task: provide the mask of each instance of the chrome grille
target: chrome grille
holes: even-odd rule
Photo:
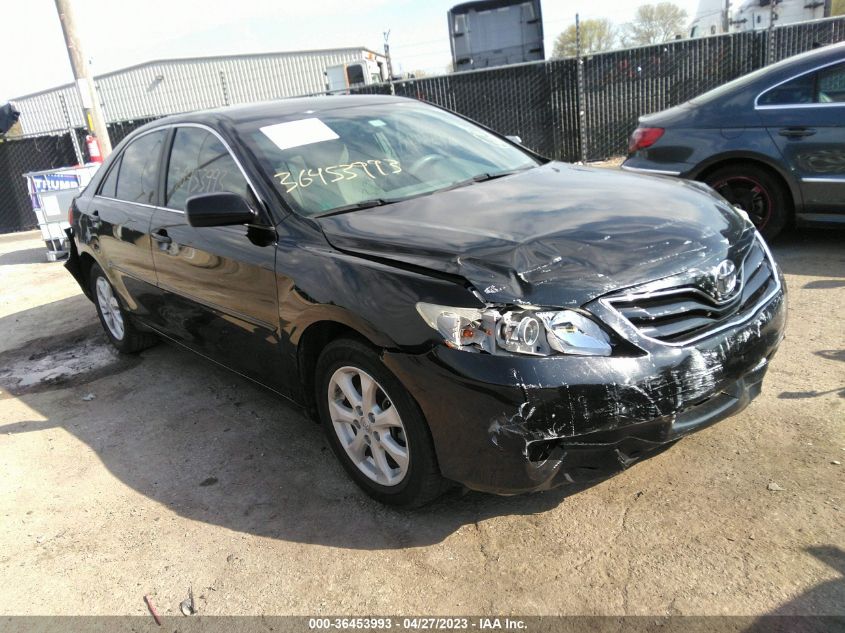
[[[738,290],[734,296],[725,302],[719,302],[708,293],[696,287],[688,286],[662,289],[657,291],[637,293],[635,289],[622,295],[608,297],[605,301],[633,325],[643,335],[670,344],[679,344],[705,337],[724,324],[728,324],[754,312],[756,307],[763,301],[768,299],[780,287],[772,258],[760,238],[754,240],[740,268]]]

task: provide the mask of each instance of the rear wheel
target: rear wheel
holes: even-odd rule
[[[787,187],[778,177],[767,170],[752,164],[744,163],[723,167],[707,175],[704,180],[730,203],[744,210],[757,228],[767,240],[774,238],[785,226],[792,209],[791,195]]]
[[[154,345],[157,341],[155,335],[145,332],[139,331],[131,321],[122,307],[112,286],[99,265],[94,264],[91,268],[89,276],[90,290],[103,328],[112,345],[119,351],[123,353],[134,353]]]
[[[376,353],[363,343],[349,339],[341,339],[328,345],[317,362],[317,401],[321,421],[333,450],[349,475],[363,490],[378,501],[396,506],[419,507],[438,497],[444,489],[444,481],[440,475],[427,425],[420,409],[398,380],[384,366]]]

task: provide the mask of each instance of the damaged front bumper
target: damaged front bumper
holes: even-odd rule
[[[618,472],[686,435],[741,411],[761,390],[763,378],[783,336],[786,318],[785,295],[782,289],[749,320],[687,347],[653,344],[644,346],[642,355],[602,357],[559,356],[540,358],[467,353],[441,346],[423,355],[385,352],[384,361],[416,398],[429,422],[442,475],[472,489],[504,495],[546,489],[566,483],[594,481]]]

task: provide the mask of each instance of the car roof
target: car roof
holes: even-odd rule
[[[300,117],[304,115],[317,116],[321,113],[333,110],[372,105],[392,103],[405,103],[415,100],[387,95],[332,95],[333,96],[298,97],[204,110],[164,117],[148,123],[129,136],[134,137],[138,133],[159,127],[183,123],[201,123],[217,127],[220,123],[237,125],[244,122],[267,119],[282,120],[292,117]]]
[[[690,103],[704,106],[715,105],[738,98],[752,100],[761,92],[781,82],[825,66],[845,61],[845,42],[842,42],[808,51],[755,70],[690,99]]]
[[[774,73],[782,71],[793,71],[797,68],[807,66],[808,68],[828,62],[845,61],[845,42],[841,42],[834,44],[825,46],[801,53],[772,64],[764,68],[768,71]]]

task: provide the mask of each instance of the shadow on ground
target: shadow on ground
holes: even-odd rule
[[[442,541],[462,526],[500,515],[530,515],[550,510],[585,487],[561,489],[539,494],[505,498],[454,489],[433,505],[417,511],[396,511],[371,501],[353,485],[336,460],[324,438],[321,427],[283,399],[178,347],[161,344],[133,358],[113,354],[96,322],[75,331],[44,337],[0,354],[0,383],[6,392],[0,399],[16,397],[47,419],[0,425],[0,433],[16,435],[61,427],[90,446],[110,472],[128,486],[185,517],[260,536],[355,549],[386,549],[422,546]],[[9,320],[27,321],[44,309],[54,315],[73,308],[77,296],[0,319],[0,333],[9,327]],[[27,377],[42,371],[53,371],[46,379],[28,385]]]
[[[46,247],[40,247],[23,250],[14,251],[0,254],[0,266],[5,265],[17,265],[26,264],[43,263],[47,261],[47,251]]]
[[[261,536],[354,549],[388,549],[422,546],[440,542],[463,526],[504,515],[530,516],[553,509],[584,488],[569,488],[533,495],[505,498],[456,490],[431,506],[416,512],[395,511],[369,500],[350,482],[328,447],[320,427],[288,403],[265,390],[186,351],[167,345],[154,346],[132,361],[112,354],[94,320],[78,324],[70,335],[59,328],[43,327],[45,336],[0,354],[0,381],[5,389],[47,419],[16,422],[0,427],[0,433],[21,434],[62,427],[92,448],[110,472],[127,486],[187,518]],[[831,270],[806,258],[806,232],[786,236],[774,248],[785,269],[794,274],[829,276]],[[51,322],[45,315],[82,314],[79,295],[0,319],[0,333],[28,321]],[[827,256],[843,259],[839,236],[821,232],[811,237]],[[65,373],[54,373],[34,386],[21,385],[21,376],[48,370],[54,360],[69,369]],[[841,361],[841,350],[819,352]]]
[[[845,286],[845,252],[842,248],[842,241],[845,234],[844,230],[816,229],[793,229],[783,233],[772,242],[771,249],[775,258],[782,269],[786,274],[824,277],[828,279],[813,280],[802,286],[807,289],[833,289]]]
[[[820,583],[757,620],[743,633],[828,633],[845,630],[845,616],[842,611],[845,600],[845,552],[838,546],[829,545],[806,548],[808,553],[837,572],[840,577]]]

